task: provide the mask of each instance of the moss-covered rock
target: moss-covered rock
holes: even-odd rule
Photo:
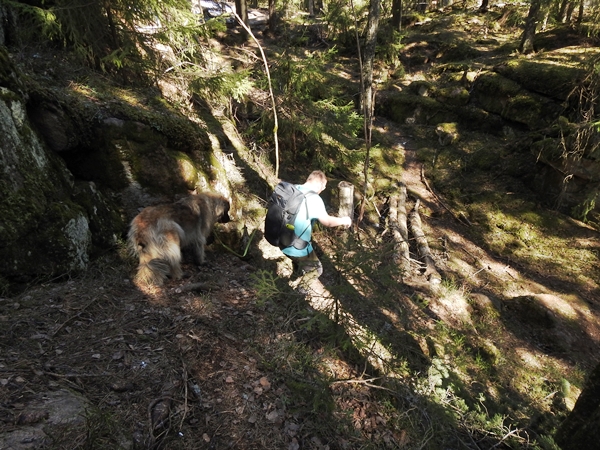
[[[441,62],[445,62],[454,61],[452,62],[474,59],[481,56],[481,52],[464,41],[458,39],[452,42],[447,42],[442,45],[437,56]]]
[[[22,83],[20,78],[15,71],[13,65],[10,60],[8,50],[2,45],[0,45],[0,85],[7,89],[1,95],[3,96],[8,94],[13,95],[15,99],[23,97],[24,89],[23,83]]]
[[[497,114],[509,121],[526,125],[530,130],[549,125],[558,118],[562,110],[560,105],[548,98],[524,89],[520,84],[497,73],[489,72],[479,77],[473,87],[473,97],[482,108],[489,112]]]
[[[461,125],[461,126],[468,130],[488,133],[494,135],[502,135],[505,124],[501,116],[497,115],[471,104],[455,109],[457,120]]]
[[[521,90],[521,86],[517,83],[493,72],[487,72],[478,77],[473,87],[473,96],[481,107],[486,111],[497,114],[502,114],[509,99],[518,94]]]
[[[34,218],[36,226],[27,233],[21,233],[16,240],[11,241],[4,247],[0,248],[0,273],[10,281],[25,282],[35,279],[45,279],[81,271],[86,269],[89,262],[89,253],[91,242],[91,234],[87,218],[82,209],[72,202],[51,202],[42,215]]]
[[[376,114],[380,114],[399,123],[434,124],[441,122],[454,122],[457,118],[456,114],[441,103],[434,99],[427,97],[408,94],[409,93],[398,92],[378,99],[376,103]]]
[[[461,86],[447,86],[439,89],[435,91],[434,97],[439,101],[445,104],[456,106],[463,106],[468,104],[470,99],[470,95],[467,89]]]
[[[564,101],[576,83],[586,74],[582,67],[573,66],[565,63],[561,64],[525,59],[512,59],[495,67],[494,70],[503,76],[512,80],[529,91],[535,92],[560,101]]]
[[[28,72],[28,77],[18,74],[4,48],[0,48],[0,200],[0,278],[2,283],[50,277],[84,269],[95,253],[114,246],[126,233],[128,221],[143,207],[161,200],[169,201],[193,191],[217,190],[231,198],[231,168],[216,139],[211,140],[205,126],[187,117],[164,101],[156,101],[156,91],[154,96],[103,84],[99,87],[87,82],[56,80],[41,73]]]
[[[85,210],[89,225],[93,247],[92,253],[98,252],[104,249],[114,247],[123,233],[126,227],[126,223],[124,218],[121,213],[121,208],[114,200],[100,191],[97,187],[94,182],[86,182],[80,181],[75,184],[75,188],[73,194],[73,200]]]
[[[408,93],[415,95],[427,97],[431,97],[435,89],[434,83],[430,82],[426,80],[415,80],[408,85],[406,89]]]
[[[444,146],[456,143],[460,137],[457,123],[441,123],[436,126],[436,132],[440,145]]]
[[[0,101],[0,129],[4,130],[0,137],[0,157],[2,174],[0,186],[0,274],[7,279],[26,281],[33,278],[48,277],[85,269],[88,262],[88,252],[91,240],[87,217],[81,209],[69,199],[74,180],[60,159],[46,150],[27,121],[23,103],[16,100]]]

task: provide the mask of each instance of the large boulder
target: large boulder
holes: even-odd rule
[[[3,47],[0,55],[0,288],[16,282],[53,278],[85,269],[96,253],[115,246],[125,237],[128,222],[143,207],[163,201],[171,201],[195,191],[216,190],[232,199],[230,182],[234,177],[227,158],[199,121],[194,121],[173,109],[154,91],[155,98],[132,99],[114,95],[110,89],[102,96],[57,77],[56,81],[29,71],[26,78],[18,72]]]
[[[25,103],[27,99],[9,60],[7,52],[0,48],[0,131],[0,218],[0,273],[3,278],[11,278],[24,281],[32,277],[62,274],[83,269],[87,266],[91,238],[86,215],[82,208],[71,200],[70,194],[74,184],[73,178],[62,161],[46,149],[45,145],[33,130],[26,114]]]

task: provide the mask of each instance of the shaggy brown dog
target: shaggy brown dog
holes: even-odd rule
[[[169,275],[173,279],[179,279],[182,275],[181,265],[182,256],[181,252],[182,248],[189,247],[192,251],[194,262],[198,265],[203,264],[205,256],[204,248],[216,222],[225,223],[230,221],[229,214],[230,203],[226,198],[218,194],[208,193],[204,193],[196,195],[191,195],[174,203],[147,207],[143,210],[132,220],[128,236],[129,245],[133,254],[140,258],[136,276],[136,282],[161,286]]]

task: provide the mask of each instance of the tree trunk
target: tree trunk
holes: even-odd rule
[[[560,3],[560,8],[557,15],[557,21],[561,23],[565,23],[566,21],[566,12],[569,4],[569,0],[562,0],[561,5]]]
[[[361,109],[364,115],[365,133],[365,138],[367,150],[364,165],[364,195],[359,214],[358,221],[362,221],[367,193],[369,164],[371,143],[373,104],[373,73],[376,44],[380,15],[380,0],[371,0],[367,27],[364,57],[364,62],[362,65],[362,74],[361,79],[362,83],[361,102]]]
[[[364,61],[363,69],[364,73],[364,90],[362,100],[362,109],[366,117],[370,119],[372,115],[373,85],[373,71],[377,36],[380,17],[380,0],[371,0],[367,28],[365,44]]]
[[[582,22],[584,13],[584,0],[580,0],[579,7],[579,12],[578,17],[576,22],[579,26]]]
[[[519,48],[520,52],[525,54],[530,53],[534,51],[534,39],[537,26],[538,22],[538,17],[540,12],[541,6],[541,0],[532,0],[529,11],[522,37],[520,46]]]
[[[247,0],[235,0],[235,6],[237,15],[238,15],[245,25],[249,28],[248,11],[248,9]],[[248,37],[248,33],[244,30],[243,32],[246,37]]]
[[[565,23],[570,23],[572,19],[572,15],[575,8],[575,3],[576,2],[573,1],[569,2],[566,13]]]
[[[314,0],[315,4],[316,16],[320,16],[321,15],[324,8],[324,5],[323,0]]]
[[[600,364],[598,364],[589,377],[575,405],[573,410],[567,418],[559,427],[555,437],[556,443],[560,446],[562,450],[596,450],[600,449],[600,440],[598,437],[598,431],[600,428]]]
[[[270,31],[275,32],[277,25],[278,20],[277,18],[276,5],[276,1],[274,0],[269,0],[268,3],[268,11],[269,15],[268,20],[268,26]]]
[[[401,31],[402,11],[402,0],[392,0],[392,27],[394,30]]]

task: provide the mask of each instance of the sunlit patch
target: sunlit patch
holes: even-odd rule
[[[564,298],[553,294],[538,294],[533,296],[541,303],[550,310],[561,315],[562,316],[571,319],[577,319],[580,314],[589,315],[590,313],[589,309],[581,299],[574,295],[564,296]]]
[[[435,292],[437,299],[429,305],[430,309],[441,317],[447,323],[459,326],[466,324],[472,325],[471,314],[471,308],[468,301],[468,290],[466,285],[459,285],[452,279],[446,279],[436,288]]]
[[[210,315],[216,311],[215,305],[213,303],[210,294],[203,294],[201,295],[191,295],[185,299],[187,304],[191,311],[199,315]]]
[[[461,258],[451,257],[448,263],[458,273],[464,278],[469,278],[470,276],[473,280],[478,281],[478,276],[481,272],[475,272],[473,266],[462,259]]]
[[[148,297],[150,304],[157,306],[164,306],[168,304],[168,298],[167,293],[165,288],[161,286],[150,285],[142,283],[134,283],[138,290]]]
[[[520,358],[529,368],[542,369],[543,365],[540,360],[539,357],[527,349],[522,347],[518,347],[514,350]]]
[[[385,308],[381,308],[380,310],[385,316],[389,318],[392,323],[396,325],[400,323],[400,318],[396,312]]]

